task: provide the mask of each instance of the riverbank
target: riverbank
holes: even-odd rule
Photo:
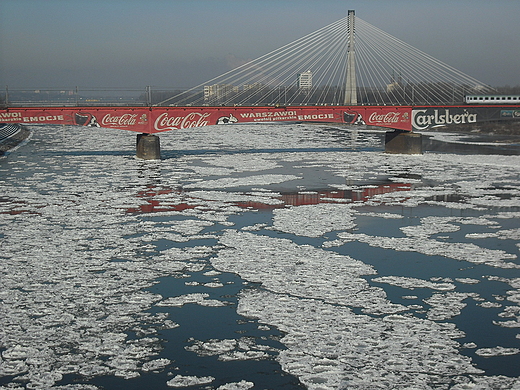
[[[494,142],[499,143],[520,143],[520,120],[514,120],[512,121],[495,121],[464,124],[450,125],[436,128],[431,130],[436,131],[459,133],[469,133],[479,135],[491,136],[495,135],[497,136]]]

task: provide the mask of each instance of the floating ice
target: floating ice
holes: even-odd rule
[[[212,306],[216,307],[221,306],[225,306],[230,303],[226,302],[212,299],[206,299],[210,295],[206,293],[190,293],[192,294],[181,295],[183,296],[171,297],[166,299],[156,304],[158,306],[168,306],[181,307],[186,304],[197,304],[203,306]]]
[[[404,217],[403,215],[391,213],[386,212],[386,213],[366,212],[358,212],[357,216],[365,216],[382,218],[387,219],[403,219]]]
[[[424,302],[431,306],[431,308],[427,314],[428,318],[432,320],[444,320],[449,319],[455,316],[460,315],[461,311],[466,305],[463,301],[470,297],[476,296],[478,294],[472,293],[449,292],[443,294],[437,293],[433,294],[430,298],[424,299]]]
[[[493,324],[506,328],[520,328],[520,321],[493,321]]]
[[[476,350],[475,353],[480,356],[486,357],[499,356],[504,356],[515,355],[519,353],[520,353],[520,349],[516,348],[507,348],[499,346],[492,348],[481,348]]]
[[[168,366],[172,362],[168,359],[166,358],[162,358],[158,359],[146,362],[142,365],[142,370],[145,371],[154,371],[161,370]]]
[[[185,387],[208,384],[214,381],[216,378],[209,376],[203,377],[189,376],[177,375],[172,379],[167,382],[167,386],[180,388]]]
[[[204,162],[215,166],[229,168],[223,173],[228,174],[231,172],[252,172],[278,168],[280,165],[278,161],[272,159],[270,154],[262,154],[260,153],[256,155],[249,154],[246,156],[233,156],[225,155],[214,157],[205,158]],[[214,175],[214,173],[204,171],[204,174],[209,175]],[[200,169],[206,169],[209,167],[197,167]],[[209,168],[212,169],[223,169],[221,168]]]
[[[333,303],[363,307],[365,311],[376,313],[393,313],[406,310],[404,306],[392,303],[387,300],[383,290],[375,287],[370,287],[368,283],[361,275],[370,275],[375,273],[372,267],[352,258],[306,245],[299,246],[286,239],[278,239],[246,232],[226,231],[220,242],[230,248],[220,251],[217,257],[211,259],[213,266],[221,271],[237,273],[246,280],[253,282],[262,282],[264,287],[276,292],[293,294],[295,296],[316,298]]]
[[[401,229],[406,235],[410,237],[423,238],[427,238],[434,234],[448,232],[454,232],[460,230],[461,227],[448,223],[455,220],[455,218],[449,217],[450,218],[440,217],[427,217],[421,219],[421,225],[417,226],[412,226],[402,227]]]
[[[216,270],[211,270],[203,273],[205,274],[203,275],[208,276],[214,276],[221,275],[221,272],[220,272]]]
[[[228,339],[224,340],[209,340],[204,342],[193,340],[193,344],[190,346],[184,348],[189,351],[194,352],[201,356],[209,356],[218,355],[235,349],[237,345],[237,340],[233,339]]]
[[[218,355],[218,359],[222,361],[249,360],[259,360],[269,358],[269,354],[265,351],[274,351],[274,348],[255,344],[254,340],[245,337],[237,340],[233,339],[218,340],[214,339],[204,341],[188,340],[193,344],[184,348],[187,350],[196,353],[200,356],[214,356]]]
[[[237,382],[229,383],[218,387],[217,390],[246,390],[250,389],[254,387],[254,383],[243,380],[239,382]]]
[[[451,339],[462,336],[451,324],[439,324],[426,320],[399,315],[391,315],[381,318],[357,315],[343,306],[331,305],[315,299],[301,299],[285,294],[249,290],[242,293],[239,305],[239,313],[276,326],[287,335],[281,340],[289,348],[280,352],[279,360],[284,370],[299,377],[303,384],[310,389],[335,388],[376,388],[382,384],[387,388],[399,388],[404,386],[424,388],[433,380],[460,375],[476,374],[482,372],[472,366],[469,358],[458,354],[457,343]]]
[[[329,137],[322,125],[258,126],[240,126],[180,130],[170,137],[165,134],[161,139],[165,150],[191,151],[156,163],[133,159],[134,139],[126,134],[91,128],[86,138],[84,128],[43,126],[35,133],[34,147],[19,150],[0,164],[2,251],[0,297],[2,301],[0,375],[9,388],[97,389],[90,385],[56,385],[70,377],[116,376],[123,378],[150,375],[171,365],[157,358],[163,344],[159,330],[177,328],[178,324],[152,309],[165,303],[180,307],[187,303],[222,306],[223,302],[204,296],[163,297],[149,291],[162,277],[191,277],[200,287],[211,274],[195,279],[208,268],[208,258],[224,270],[240,274],[249,290],[244,291],[239,302],[239,313],[260,319],[259,329],[267,331],[276,326],[285,334],[281,341],[288,347],[277,355],[285,371],[296,375],[309,389],[338,388],[440,388],[472,388],[509,389],[520,386],[517,378],[486,376],[472,365],[468,357],[461,355],[456,339],[464,335],[447,321],[454,315],[464,315],[464,299],[473,297],[483,307],[503,305],[495,323],[497,332],[519,328],[520,279],[516,278],[519,232],[517,227],[519,200],[520,157],[427,153],[415,156],[341,150],[352,138],[347,130],[330,130],[341,137]],[[453,281],[429,279],[429,288],[452,285],[465,290],[461,295],[456,289],[433,295],[424,305],[431,320],[415,318],[411,309],[420,305],[396,305],[389,301],[383,289],[369,286],[367,275],[376,275],[377,269],[358,260],[325,250],[354,240],[394,251],[410,251],[467,262],[474,268]],[[271,221],[238,218],[247,210],[247,201],[280,206],[279,190],[296,186],[307,192],[328,187],[356,191],[378,182],[411,183],[392,193],[383,193],[352,204],[338,204],[302,206],[281,210],[275,216],[275,229],[292,234],[295,242],[230,230],[223,234],[221,244],[195,247],[196,240],[217,241],[221,235],[218,226],[247,225],[242,229],[257,233],[270,226]],[[236,359],[260,359],[278,353],[240,338],[232,349],[219,353],[220,362]],[[401,238],[345,233],[356,226],[358,216],[366,216],[382,226],[403,227]],[[494,295],[497,303],[475,296],[482,289],[492,289],[496,283],[477,284],[481,268],[491,280],[508,284],[512,289]],[[156,201],[167,206],[188,205],[184,211],[161,211],[151,214],[128,212]],[[339,230],[338,240],[324,242],[323,249],[304,244],[307,237],[316,237]],[[197,386],[201,377],[176,376],[170,385]],[[514,253],[487,248],[495,239],[505,240]],[[409,277],[393,281],[403,286],[419,286],[422,279]],[[363,145],[380,148],[380,137],[367,134]],[[510,278],[497,278],[491,267],[505,267]],[[483,354],[513,353],[514,349],[480,349]],[[252,384],[241,381],[224,385],[248,389]],[[246,193],[225,191],[234,186],[247,186]],[[187,186],[203,191],[174,191]],[[234,152],[218,156],[215,150],[230,150]],[[270,153],[254,153],[257,148],[271,149]],[[203,148],[213,153],[190,153]],[[431,211],[438,217],[421,218]],[[105,139],[102,145],[92,140]]]
[[[292,207],[288,209],[280,209],[274,210],[274,219],[273,228],[284,232],[311,237],[318,237],[328,232],[336,230],[347,230],[355,227],[353,212],[351,205],[322,203],[323,204]]]
[[[481,282],[477,279],[469,278],[456,278],[455,280],[460,283],[467,284],[477,284]]]
[[[466,238],[471,239],[482,239],[489,238],[498,237],[498,236],[497,232],[490,232],[486,233],[469,233],[465,235]]]
[[[220,282],[207,282],[209,283],[204,283],[203,286],[211,288],[219,288],[224,286],[224,284]]]
[[[491,302],[487,301],[489,302],[482,302],[477,305],[480,306],[484,308],[495,308],[502,307],[502,304],[501,304],[497,302]]]
[[[218,360],[223,361],[228,361],[249,360],[260,360],[269,358],[269,355],[267,353],[260,351],[231,351],[223,354],[219,356]]]
[[[390,276],[381,277],[373,278],[372,281],[380,283],[385,283],[404,288],[412,289],[417,288],[428,288],[436,290],[451,290],[455,289],[455,285],[451,283],[436,283],[429,281],[419,279],[415,278],[406,277]]]
[[[207,200],[215,202],[220,201],[224,204],[233,203],[258,203],[275,205],[284,204],[282,200],[276,198],[278,194],[266,193],[257,194],[238,193],[219,191],[191,191],[189,196],[196,198]],[[212,207],[219,206],[216,204],[211,204]]]
[[[258,231],[263,229],[268,225],[264,223],[260,223],[262,224],[257,224],[250,226],[246,226],[241,229],[241,230],[248,231]]]
[[[346,240],[346,242],[355,240],[366,243],[372,246],[401,251],[413,251],[429,255],[433,255],[447,257],[458,260],[462,260],[477,264],[484,264],[501,268],[520,268],[519,264],[503,261],[508,260],[516,259],[517,255],[508,253],[502,250],[496,250],[480,247],[474,244],[466,243],[455,243],[443,242],[423,237],[406,238],[394,237],[372,236],[364,234],[356,234],[341,232],[338,237]]]
[[[191,184],[185,186],[185,188],[230,188],[247,186],[251,186],[275,184],[300,179],[301,177],[292,175],[268,174],[263,175],[250,176],[246,177],[226,178],[212,180],[208,180]]]
[[[194,235],[200,233],[203,229],[214,224],[210,222],[198,220],[188,219],[189,220],[178,221],[170,227],[174,230],[182,234],[187,235]]]

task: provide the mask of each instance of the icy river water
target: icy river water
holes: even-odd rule
[[[146,161],[135,159],[135,135],[124,131],[77,127],[33,126],[31,140],[0,160],[0,389],[244,389],[520,389],[520,155],[482,154],[476,144],[459,139],[458,145],[473,145],[470,153],[427,151],[421,155],[391,155],[383,153],[383,132],[361,131],[311,124],[259,124],[213,126],[161,134],[162,161]]]

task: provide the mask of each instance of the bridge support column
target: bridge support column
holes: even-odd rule
[[[152,134],[137,134],[136,151],[136,157],[147,160],[154,160],[161,159],[160,148],[160,141],[159,137]]]
[[[402,154],[422,154],[422,134],[405,131],[397,130],[386,132],[385,141],[385,153]]]

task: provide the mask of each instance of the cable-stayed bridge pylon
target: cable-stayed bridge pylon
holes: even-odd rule
[[[494,90],[484,83],[421,51],[359,18],[350,10],[347,16],[320,29],[192,88],[154,102],[156,105],[179,106],[258,105],[323,105],[442,104],[463,102],[463,95],[489,93]]]

